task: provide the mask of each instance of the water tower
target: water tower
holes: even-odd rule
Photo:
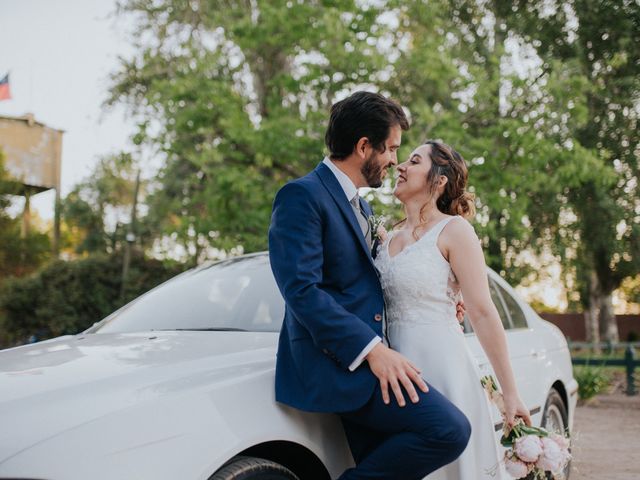
[[[53,247],[54,254],[58,255],[60,232],[59,206],[60,202],[60,183],[62,140],[63,131],[51,128],[35,120],[33,114],[27,114],[22,117],[14,117],[0,116],[0,149],[4,152],[5,160],[5,167],[10,177],[17,186],[17,191],[7,192],[20,195],[25,197],[25,205],[23,215],[23,235],[28,234],[30,227],[30,196],[55,188]]]

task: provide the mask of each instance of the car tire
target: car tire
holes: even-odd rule
[[[209,480],[299,480],[295,474],[285,467],[269,460],[253,457],[245,457],[239,456],[234,458],[226,464],[209,478]]]
[[[568,422],[568,416],[565,404],[559,392],[554,387],[550,391],[546,401],[542,417],[541,427],[553,432],[565,435],[567,434]],[[568,480],[569,478],[571,467],[571,462],[570,460],[564,471],[564,478]],[[554,478],[548,474],[546,478],[551,479]]]

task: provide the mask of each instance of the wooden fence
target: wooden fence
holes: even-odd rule
[[[563,314],[547,313],[541,313],[540,316],[544,319],[556,325],[570,341],[575,341],[582,342],[586,341],[585,319],[583,313],[567,313]],[[627,342],[632,342],[640,339],[640,315],[616,315],[616,319],[618,326],[620,340]]]

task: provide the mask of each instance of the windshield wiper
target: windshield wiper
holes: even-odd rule
[[[217,327],[213,328],[186,328],[164,329],[153,330],[155,331],[237,331],[246,332],[249,330],[239,328],[227,327]]]

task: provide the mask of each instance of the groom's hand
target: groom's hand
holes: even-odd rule
[[[417,403],[419,399],[418,395],[415,389],[414,384],[425,393],[428,392],[428,387],[420,375],[421,371],[402,355],[379,342],[365,357],[368,362],[370,369],[379,380],[384,403],[389,405],[390,401],[389,387],[393,392],[400,407],[405,406],[405,401],[401,386],[405,389],[413,403]]]
[[[460,299],[458,303],[456,305],[456,315],[457,319],[460,324],[463,324],[466,311],[465,308],[463,299]]]

